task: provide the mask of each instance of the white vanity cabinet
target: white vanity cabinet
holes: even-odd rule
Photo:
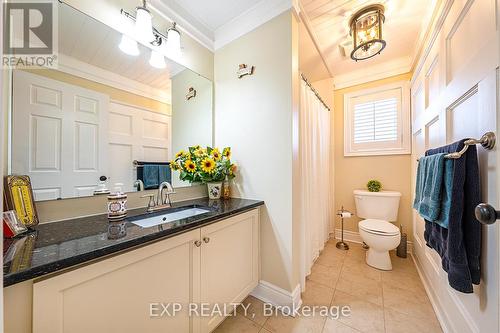
[[[255,209],[212,224],[115,256],[33,283],[33,333],[126,332],[187,332],[202,333],[212,331],[224,318],[217,316],[207,318],[189,314],[188,307],[189,303],[199,304],[205,301],[211,305],[242,301],[258,283],[259,273],[259,210]],[[166,312],[173,313],[173,308],[169,303],[180,303],[183,309],[170,317]]]

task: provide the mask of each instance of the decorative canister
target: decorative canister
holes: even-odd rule
[[[127,194],[123,193],[120,188],[116,188],[114,192],[108,196],[108,220],[120,220],[126,217],[127,213]]]
[[[126,221],[110,221],[108,225],[108,239],[118,239],[122,238],[126,236]]]
[[[209,197],[209,199],[220,199],[222,192],[222,182],[208,182],[207,185]]]

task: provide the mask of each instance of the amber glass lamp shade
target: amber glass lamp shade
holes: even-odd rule
[[[384,7],[380,5],[373,5],[362,9],[354,14],[350,21],[350,33],[353,39],[353,50],[351,53],[351,58],[356,61],[368,59],[380,53],[386,47],[386,42],[382,36],[383,25],[385,21],[384,12]]]

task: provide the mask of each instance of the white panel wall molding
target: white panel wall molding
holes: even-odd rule
[[[251,31],[282,13],[292,8],[292,0],[262,0],[253,7],[239,15],[214,31],[214,49],[216,50]]]
[[[344,74],[338,75],[334,77],[334,83],[335,89],[341,89],[369,82],[410,72],[411,68],[411,59],[408,57],[403,57],[388,61],[379,65],[364,68]]]
[[[137,95],[153,99],[164,103],[171,104],[171,95],[166,91],[153,88],[147,85],[106,70],[88,64],[62,54],[60,54],[58,58],[58,70],[65,73],[73,75],[99,83],[126,91]]]
[[[257,298],[266,303],[271,304],[276,307],[293,307],[297,308],[301,306],[302,302],[301,297],[301,288],[299,283],[292,292],[287,291],[270,283],[266,281],[261,280],[258,285],[251,293],[251,295]]]

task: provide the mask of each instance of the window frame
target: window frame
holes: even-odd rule
[[[373,88],[359,90],[351,93],[344,94],[344,156],[366,156],[389,155],[398,155],[411,154],[411,138],[410,117],[411,119],[409,82],[405,81],[401,81],[389,84]],[[394,141],[367,142],[363,143],[354,143],[354,108],[356,100],[361,100],[361,103],[370,101],[382,99],[388,95],[397,96],[398,100],[398,140]]]

